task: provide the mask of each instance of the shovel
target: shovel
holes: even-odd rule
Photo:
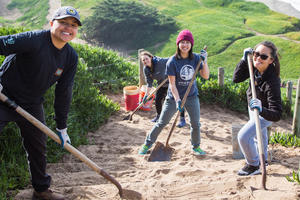
[[[161,143],[160,142],[156,142],[156,144],[148,159],[148,161],[170,161],[171,159],[171,157],[175,149],[169,146],[169,140],[175,127],[177,120],[180,115],[180,111],[178,110],[174,121],[170,130],[169,133],[165,146]],[[188,95],[195,79],[198,72],[199,72],[201,61],[202,63],[202,59],[200,56],[200,59],[198,63],[195,71],[191,80],[185,93],[184,97],[182,101],[181,108],[183,108],[186,101]],[[207,48],[205,45],[204,50],[208,49]]]
[[[131,121],[132,120],[132,116],[136,113],[134,112],[137,112],[144,104],[143,100],[139,105],[132,113],[125,117],[124,118],[123,120],[127,120]],[[166,78],[163,82],[159,84],[157,88],[152,92],[150,93],[146,100],[147,101],[148,101],[152,98],[153,94],[155,94],[160,87],[161,87],[167,82],[168,78]]]
[[[260,160],[262,173],[262,187],[265,191],[266,189],[266,169],[264,152],[263,148],[262,137],[261,127],[259,117],[259,113],[258,109],[254,109],[255,116],[256,132],[257,139],[258,143],[258,148],[260,156]],[[248,55],[247,60],[248,58],[248,64],[250,79],[251,85],[252,99],[257,98],[255,87],[254,79],[253,66],[252,60],[253,56],[249,54]]]
[[[60,144],[61,144],[61,142],[58,136],[50,129],[30,114],[24,110],[13,101],[11,100],[2,93],[1,92],[2,88],[0,83],[0,97],[1,101],[5,103],[6,105],[14,110],[34,125],[51,138],[56,142]],[[68,143],[64,143],[64,148],[67,150],[83,162],[100,175],[107,179],[108,180],[112,183],[118,188],[120,197],[122,197],[123,193],[123,191],[121,185],[112,177],[99,167],[92,161],[79,151],[71,145]]]

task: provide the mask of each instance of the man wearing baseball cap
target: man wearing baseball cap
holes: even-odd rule
[[[59,8],[55,13],[50,23],[50,30],[42,30],[25,32],[13,35],[0,36],[0,55],[7,56],[0,69],[0,83],[3,88],[1,92],[14,101],[32,115],[43,123],[45,123],[45,119],[43,105],[44,100],[43,96],[50,87],[55,84],[55,97],[54,106],[57,135],[60,137],[62,148],[65,142],[71,143],[70,139],[67,133],[67,118],[71,101],[74,78],[77,68],[78,56],[74,49],[67,43],[75,38],[78,30],[78,26],[81,26],[80,16],[74,8],[68,6]],[[0,133],[8,122],[13,121],[20,127],[23,144],[27,155],[31,177],[32,185],[34,189],[33,195],[33,199],[44,199],[59,200],[64,199],[63,195],[57,193],[50,190],[51,177],[46,172],[46,148],[47,136],[33,125],[14,111],[1,102],[0,105]]]

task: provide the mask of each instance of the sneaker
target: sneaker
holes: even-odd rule
[[[42,192],[38,192],[34,191],[33,194],[33,198],[31,199],[40,200],[63,200],[65,199],[63,195],[56,193],[49,189],[46,189],[48,190]]]
[[[176,126],[180,128],[185,126],[186,124],[186,122],[184,117],[181,117],[180,120],[179,124]]]
[[[195,148],[193,148],[193,152],[197,155],[205,155],[206,154],[199,146]]]
[[[238,175],[243,176],[248,176],[253,175],[260,174],[260,167],[258,166],[254,166],[247,164],[243,167],[243,168],[238,171]]]
[[[158,114],[156,117],[151,120],[151,122],[157,122],[157,120],[158,120],[160,116]]]
[[[143,144],[142,148],[140,149],[138,153],[141,155],[143,155],[147,154],[148,150],[152,147],[150,146],[146,146],[148,145]]]

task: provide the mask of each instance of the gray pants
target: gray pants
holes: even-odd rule
[[[193,147],[198,147],[200,144],[200,125],[201,127],[200,120],[200,104],[198,96],[190,96],[192,97],[188,97],[184,106],[184,107],[187,112],[188,113],[191,125],[190,131],[191,137],[191,143]],[[164,102],[163,108],[160,117],[150,132],[147,136],[145,141],[145,145],[150,146],[157,140],[157,138],[162,130],[169,122],[177,110],[176,107],[176,103],[174,99],[170,99],[166,98]]]
[[[0,103],[0,133],[8,122],[13,121],[17,124],[21,131],[22,140],[23,142],[23,146],[26,152],[31,175],[32,187],[38,192],[46,191],[45,190],[50,187],[51,178],[46,172],[46,148],[47,136],[28,121],[24,118],[14,111],[8,108],[4,105]],[[29,106],[23,109],[27,110],[26,111],[45,124],[44,110],[42,105],[38,105],[36,106]]]

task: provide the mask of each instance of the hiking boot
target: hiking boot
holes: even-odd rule
[[[247,164],[243,167],[243,168],[238,171],[238,175],[243,176],[248,176],[253,175],[260,174],[260,167],[258,166],[254,166]]]
[[[148,145],[143,144],[142,148],[140,149],[138,153],[141,155],[143,155],[147,154],[148,150],[152,147],[150,146],[146,146]]]
[[[205,155],[206,154],[199,146],[195,148],[193,148],[193,152],[197,155]]]
[[[157,115],[156,117],[151,120],[151,122],[157,122],[158,118],[159,120],[160,115]]]
[[[56,193],[49,189],[46,189],[48,190],[42,192],[38,192],[34,191],[33,194],[33,198],[31,199],[38,200],[63,200],[65,199],[63,195]]]
[[[186,124],[185,118],[184,117],[180,117],[180,121],[178,125],[176,126],[180,128],[185,126]]]

